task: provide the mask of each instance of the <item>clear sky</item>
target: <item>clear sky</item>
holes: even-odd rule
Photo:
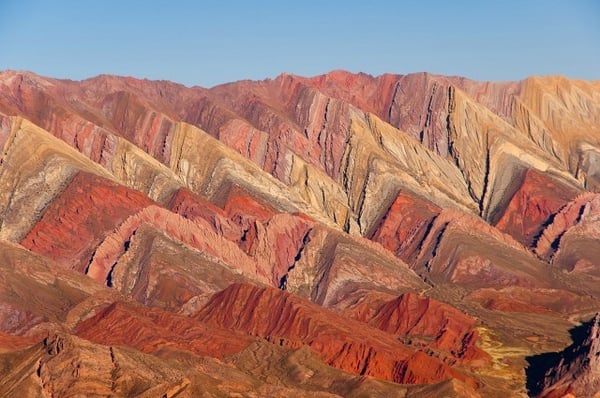
[[[183,84],[209,86],[235,80],[274,77],[283,72],[314,76],[337,68],[376,74],[388,72],[401,74],[422,71],[451,75],[459,75],[481,80],[516,80],[531,75],[561,74],[582,79],[600,79],[600,1],[590,0],[406,1],[349,0],[251,1],[208,0],[202,1],[66,0],[0,0],[0,69],[29,70],[43,75],[63,78],[80,79],[104,73],[177,81]]]

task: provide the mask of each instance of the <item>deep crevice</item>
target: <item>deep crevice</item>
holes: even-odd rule
[[[484,201],[486,197],[489,188],[490,160],[491,156],[490,154],[489,141],[486,150],[485,168],[484,173],[483,184],[483,188],[480,200],[479,201],[479,213],[480,217],[483,217],[484,209]]]
[[[296,264],[301,258],[304,251],[307,245],[310,241],[310,234],[314,228],[309,228],[303,237],[301,245],[297,253],[294,258],[293,262],[288,268],[286,272],[280,279],[278,287],[281,290],[287,290],[287,286],[288,276],[290,272],[295,268]]]

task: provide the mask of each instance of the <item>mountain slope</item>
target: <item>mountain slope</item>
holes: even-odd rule
[[[104,75],[78,82],[41,77],[30,72],[0,71],[0,268],[0,365],[3,393],[98,393],[195,396],[201,394],[357,396],[370,390],[386,396],[524,396],[532,382],[526,358],[564,349],[571,341],[570,328],[598,311],[600,264],[598,208],[600,135],[600,88],[597,83],[549,77],[497,83],[426,74],[372,76],[338,71],[310,78],[286,74],[262,81],[240,81],[207,89],[164,82]],[[556,377],[543,387],[567,385]],[[90,355],[102,358],[97,368],[89,362]]]

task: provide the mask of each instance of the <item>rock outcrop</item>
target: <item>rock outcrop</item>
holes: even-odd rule
[[[596,314],[592,320],[580,326],[573,332],[575,342],[563,351],[551,357],[544,360],[540,357],[531,357],[529,372],[533,375],[530,390],[533,395],[543,397],[597,397],[600,391],[600,314]]]
[[[570,272],[581,272],[596,276],[600,276],[599,264],[600,246],[597,241],[600,234],[600,197],[596,194],[587,193],[579,196],[554,213],[551,221],[542,232],[538,240],[535,251],[540,257],[549,261],[554,265]]]
[[[356,318],[391,334],[405,337],[413,345],[426,347],[447,352],[451,356],[459,360],[469,361],[487,358],[487,354],[476,346],[478,336],[475,330],[475,320],[454,308],[430,298],[419,297],[413,293],[406,293],[393,300],[385,302],[376,308],[371,308],[367,305],[361,305],[353,309]]]
[[[20,243],[30,250],[56,261],[65,268],[77,270],[83,272],[90,262],[96,248],[100,244],[107,234],[123,222],[128,217],[153,203],[147,196],[138,191],[127,188],[108,179],[84,172],[78,172],[68,183],[66,187],[49,205],[41,218],[23,239]]]
[[[410,262],[415,261],[422,242],[429,231],[435,218],[436,218],[442,210],[425,200],[403,192],[399,192],[391,205],[387,210],[374,230],[370,237],[373,241],[381,243],[383,246],[405,261]]]
[[[297,348],[306,344],[326,363],[334,367],[356,374],[373,376],[405,384],[417,384],[437,382],[450,378],[456,378],[476,387],[475,381],[446,366],[443,362],[420,351],[414,353],[391,336],[376,329],[361,325],[307,301],[284,292],[270,288],[259,288],[248,285],[235,284],[213,297],[194,317],[199,320],[218,327],[244,332],[252,336],[258,336],[281,346]]]
[[[517,240],[528,246],[532,246],[541,233],[547,223],[551,222],[550,217],[570,201],[576,197],[579,191],[570,186],[554,181],[550,178],[532,170],[526,170],[522,179],[521,184],[513,195],[501,216],[495,224],[498,229],[511,235]]]

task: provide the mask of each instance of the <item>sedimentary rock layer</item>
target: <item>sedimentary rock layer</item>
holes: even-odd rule
[[[565,349],[579,359],[565,359],[538,387],[547,394],[598,389],[585,365],[592,344],[569,334],[572,325],[596,312],[600,289],[600,225],[598,195],[600,187],[600,85],[554,76],[498,83],[426,74],[372,76],[338,71],[310,78],[283,74],[274,79],[235,82],[207,89],[166,82],[103,75],[79,82],[41,77],[29,72],[0,71],[0,393],[29,395],[252,396],[437,396],[500,397],[530,393],[535,369],[526,359]],[[575,376],[586,383],[570,383]]]

